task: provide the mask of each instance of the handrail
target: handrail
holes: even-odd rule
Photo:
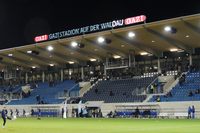
[[[69,92],[73,90],[75,87],[79,85],[79,83],[76,84],[68,90]]]
[[[146,90],[158,79],[158,75],[146,88]]]

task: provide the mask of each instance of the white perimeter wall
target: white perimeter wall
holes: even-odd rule
[[[96,106],[100,107],[104,116],[108,113],[108,112],[113,111],[116,109],[116,106],[126,106],[133,107],[133,111],[137,106],[146,106],[144,107],[157,106],[159,109],[159,113],[167,113],[171,115],[172,115],[175,113],[187,113],[188,107],[194,105],[196,109],[196,115],[199,119],[200,117],[200,101],[193,101],[191,102],[167,102],[153,103],[155,102],[150,103],[146,102],[147,103],[103,103],[97,102],[97,105],[95,105],[95,102],[92,102],[92,104],[88,103],[86,104],[82,104],[82,107],[87,106],[89,107]],[[23,109],[25,109],[27,113],[28,111],[29,113],[32,108],[43,108],[56,109],[60,111],[63,106],[64,108],[64,104],[58,104],[54,105],[6,105],[6,107],[9,111],[9,109],[13,109],[14,113],[16,108],[19,109],[21,115]],[[78,108],[78,104],[69,104],[67,105],[68,111],[68,117],[71,117],[71,114],[72,108]],[[5,105],[0,105],[0,110],[2,110]]]

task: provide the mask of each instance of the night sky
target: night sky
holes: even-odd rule
[[[104,22],[111,21],[115,19],[121,19],[134,16],[141,15],[143,14],[147,16],[147,22],[159,20],[186,15],[192,15],[190,14],[200,13],[200,0],[111,0],[70,0],[53,0],[55,1],[47,0],[0,0],[0,49],[13,47],[25,45],[34,43],[34,37],[38,35],[47,34],[68,29],[77,28]]]

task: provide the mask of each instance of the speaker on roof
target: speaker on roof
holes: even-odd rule
[[[112,41],[113,40],[107,38],[105,39],[106,43],[106,44],[110,44]]]
[[[173,34],[177,33],[177,29],[173,27],[172,27],[170,32]]]
[[[32,54],[37,55],[39,55],[39,51],[37,51],[33,50],[32,53]]]
[[[86,46],[82,43],[79,43],[78,46],[80,48],[84,48]]]

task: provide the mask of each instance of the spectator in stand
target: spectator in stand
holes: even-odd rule
[[[166,95],[167,99],[168,97],[172,97],[172,95],[171,91],[167,93]]]
[[[41,100],[40,95],[37,95],[36,98],[37,104],[40,104]]]
[[[157,97],[156,101],[159,102],[160,102],[160,96],[157,96]]]
[[[192,97],[194,95],[192,91],[190,91],[188,95],[190,97]]]
[[[150,94],[153,94],[154,92],[154,86],[155,85],[151,84],[150,89]]]
[[[112,96],[114,96],[114,93],[111,91],[113,90],[111,90],[109,95]]]
[[[95,93],[97,94],[98,93],[98,89],[96,87],[95,89]]]
[[[195,92],[195,94],[200,94],[200,89],[197,89]]]

